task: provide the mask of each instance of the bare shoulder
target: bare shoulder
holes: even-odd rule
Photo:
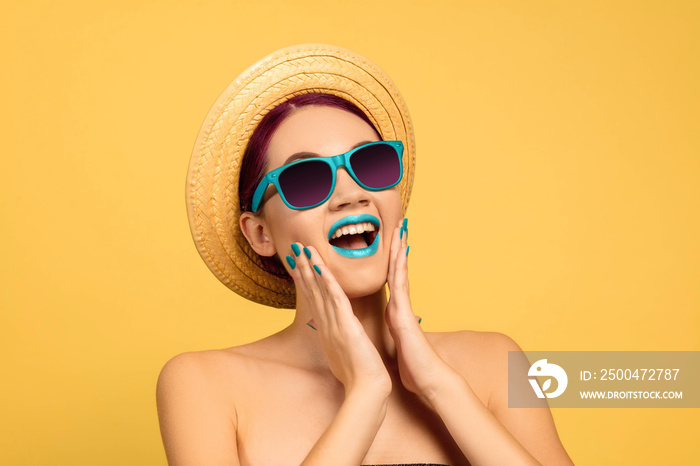
[[[512,338],[502,333],[473,331],[465,330],[461,331],[438,333],[425,333],[428,339],[441,357],[468,381],[479,398],[491,409],[495,400],[507,386],[508,353],[512,351],[521,351],[517,343]]]
[[[161,370],[157,383],[156,396],[160,426],[167,457],[170,464],[238,464],[238,448],[236,443],[238,426],[237,402],[254,365],[254,351],[231,348],[225,349],[182,353],[169,360]]]
[[[518,351],[521,349],[512,338],[502,333],[496,332],[488,332],[465,330],[462,331],[426,333],[426,335],[436,347],[438,345],[447,351],[454,350],[465,350],[488,354],[501,351]]]
[[[179,354],[170,359],[164,366],[160,374],[159,383],[163,382],[166,383],[182,377],[188,378],[193,375],[204,375],[221,366],[226,364],[230,358],[226,350],[208,350],[204,351],[188,352]]]
[[[238,464],[237,448],[235,440],[236,424],[235,408],[228,393],[216,382],[221,377],[219,369],[226,359],[219,351],[184,353],[169,360],[162,369],[158,380],[156,393],[158,413],[162,437],[169,464]]]
[[[208,378],[236,368],[238,366],[245,366],[246,360],[252,357],[256,353],[244,350],[247,347],[254,346],[255,343],[247,345],[223,349],[187,352],[179,354],[170,359],[164,366],[159,377],[166,382],[172,378],[178,378],[181,376],[199,375]]]
[[[229,369],[236,364],[235,358],[231,358],[231,352],[224,350],[203,351],[182,353],[170,359],[164,366],[158,378],[157,391],[158,397],[169,394],[173,391],[183,392],[190,391],[199,393],[216,391],[220,385],[221,377],[225,378],[228,371],[223,369]]]
[[[493,332],[460,331],[456,332],[426,334],[429,339],[442,358],[465,378],[479,398],[516,439],[524,446],[543,464],[572,464],[558,437],[550,410],[545,406],[541,408],[521,408],[517,409],[508,407],[508,389],[509,361],[513,372],[527,373],[529,364],[519,345],[511,338],[505,334]]]
[[[248,344],[232,348],[181,353],[169,360],[162,369],[158,379],[157,390],[158,399],[174,394],[183,402],[186,396],[199,400],[204,395],[211,400],[215,400],[218,406],[225,405],[235,407],[234,401],[237,393],[245,384],[251,374],[266,359],[265,350],[265,339]]]

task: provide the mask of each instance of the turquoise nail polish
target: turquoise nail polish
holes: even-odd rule
[[[405,218],[404,217],[402,226],[407,232],[407,224],[408,220],[409,219]]]
[[[407,256],[408,256],[410,248],[410,246],[407,246],[406,255]]]
[[[296,263],[294,259],[290,256],[286,256],[286,259],[288,263],[292,270],[294,270],[296,266]]]
[[[291,246],[291,248],[296,256],[298,257],[301,253],[300,247],[295,243],[294,242]]]
[[[419,326],[421,324],[422,320],[423,319],[419,317],[418,324],[419,322]]]
[[[314,326],[307,322],[306,325],[307,325],[312,328],[312,329],[317,330]]]
[[[313,267],[318,274],[321,275],[321,271],[319,267],[315,264],[314,263]]]
[[[400,239],[402,239],[403,235],[404,229],[402,226],[400,229]]]
[[[311,254],[309,249],[306,247],[304,247],[303,250],[308,259],[312,258],[311,257]]]

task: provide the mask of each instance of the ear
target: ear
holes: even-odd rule
[[[263,217],[250,212],[243,212],[240,217],[239,221],[242,232],[253,249],[258,255],[270,257],[277,253],[276,249],[270,237],[267,225]]]

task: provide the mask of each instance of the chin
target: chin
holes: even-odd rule
[[[383,290],[386,283],[388,268],[381,273],[373,272],[369,267],[358,273],[353,273],[352,276],[343,274],[342,278],[336,275],[343,290],[349,299],[359,298],[372,295]]]

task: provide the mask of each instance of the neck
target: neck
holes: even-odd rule
[[[354,314],[363,326],[368,336],[383,357],[385,351],[393,352],[394,346],[387,327],[385,319],[385,313],[387,302],[385,288],[383,287],[376,293],[365,297],[350,299],[350,301]]]
[[[395,346],[385,321],[385,312],[387,301],[385,287],[382,287],[378,292],[367,296],[349,299],[353,313],[363,326],[365,331],[383,359],[393,359],[395,355]],[[294,339],[295,343],[306,348],[310,354],[317,355],[316,360],[324,366],[326,359],[318,337],[318,333],[306,324],[312,319],[311,309],[304,303],[298,302],[294,321],[285,331],[290,338]],[[318,329],[320,324],[315,320],[311,323]]]

